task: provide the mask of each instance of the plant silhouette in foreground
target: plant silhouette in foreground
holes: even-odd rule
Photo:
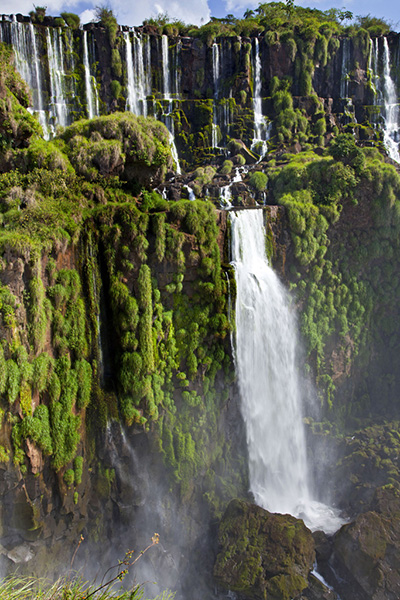
[[[155,533],[151,539],[151,543],[133,559],[134,551],[128,551],[123,559],[116,565],[107,570],[100,585],[91,584],[78,577],[71,579],[69,575],[61,578],[51,585],[47,580],[30,577],[21,577],[17,575],[12,575],[0,581],[0,600],[124,600],[140,600],[145,596],[142,584],[135,584],[130,590],[122,590],[119,584],[125,577],[129,571],[148,550],[159,543],[159,534]],[[175,594],[167,591],[159,595],[153,600],[173,600]],[[77,552],[83,540],[82,536],[71,560],[71,568]],[[108,573],[113,569],[117,569],[117,573],[105,581]]]

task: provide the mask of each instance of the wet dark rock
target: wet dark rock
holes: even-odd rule
[[[238,593],[240,598],[253,600],[288,600],[297,596],[308,587],[308,577],[315,559],[314,543],[311,533],[301,520],[289,515],[272,514],[258,506],[239,500],[232,500],[229,505],[219,526],[219,550],[214,568],[214,577],[221,586]]]
[[[400,596],[400,497],[397,491],[390,489],[380,489],[374,497],[376,511],[369,511],[361,514],[351,523],[342,527],[335,536],[333,544],[333,553],[330,563],[338,577],[339,592],[346,598],[357,600],[397,600]]]

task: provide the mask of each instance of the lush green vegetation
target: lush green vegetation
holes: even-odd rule
[[[374,354],[386,355],[385,344],[389,344],[393,351],[397,346],[399,317],[396,299],[398,259],[400,176],[394,167],[384,162],[383,157],[376,149],[357,147],[352,135],[342,133],[332,143],[322,157],[309,152],[287,157],[279,167],[273,165],[268,169],[270,201],[286,206],[292,240],[293,261],[289,275],[296,298],[301,307],[301,330],[307,345],[308,359],[324,397],[326,415],[340,419],[364,415],[375,410],[372,401],[372,389],[377,388],[377,382],[361,385],[355,397],[345,403],[335,402],[335,384],[332,377],[338,375],[332,356],[332,350],[343,357],[343,377],[352,364],[361,368],[370,363]],[[384,393],[379,405],[380,413],[394,414],[397,404],[395,387],[390,388],[391,360],[386,356],[387,366],[380,364],[375,375]]]
[[[211,17],[210,22],[199,27],[188,25],[178,19],[171,19],[166,12],[145,20],[142,24],[157,27],[160,32],[171,36],[184,35],[198,36],[210,43],[218,37],[247,36],[266,34],[274,44],[283,38],[286,42],[288,34],[295,32],[305,37],[309,40],[321,33],[324,37],[326,30],[330,35],[356,31],[361,28],[365,29],[372,35],[386,34],[390,29],[390,24],[383,20],[369,15],[353,18],[353,14],[349,11],[344,9],[329,9],[325,11],[295,5],[291,2],[271,2],[259,4],[255,10],[246,10],[242,18],[236,18],[231,13],[222,18]],[[320,42],[319,52],[323,51],[323,42]]]
[[[122,589],[119,582],[107,585],[102,590],[98,585],[86,582],[79,578],[70,578],[66,577],[59,580],[52,584],[46,580],[31,578],[25,578],[18,576],[10,576],[0,582],[0,592],[2,600],[85,600],[90,597],[94,600],[141,600],[145,597],[142,586],[138,585],[129,590]],[[156,600],[173,600],[175,594],[169,592],[165,592],[153,599]]]
[[[149,427],[153,423],[160,451],[183,495],[189,491],[195,476],[207,477],[208,500],[216,511],[223,495],[215,493],[223,482],[213,471],[230,456],[238,462],[235,486],[244,486],[243,464],[223,438],[216,444],[220,409],[229,394],[221,387],[232,378],[228,336],[231,326],[227,318],[227,281],[222,271],[215,209],[211,203],[182,201],[169,203],[144,187],[162,181],[166,168],[172,167],[167,130],[161,123],[129,114],[118,114],[77,122],[48,143],[35,136],[27,147],[16,150],[0,176],[0,246],[3,252],[2,272],[15,268],[15,286],[0,286],[1,345],[0,360],[2,364],[0,387],[3,417],[11,426],[11,444],[2,448],[1,462],[14,461],[24,475],[27,471],[26,440],[34,443],[55,470],[61,472],[64,489],[77,503],[86,468],[83,458],[82,435],[87,425],[91,431],[105,426],[109,418],[121,418],[129,426]],[[100,298],[103,294],[113,328],[112,357],[113,382],[101,387]],[[200,188],[210,183],[217,170],[208,166],[194,172],[194,185]],[[99,468],[99,476],[109,493],[111,474]],[[197,271],[195,280],[184,284],[187,269]],[[168,266],[167,277],[160,275]]]
[[[221,433],[233,377],[229,335],[233,327],[228,301],[235,288],[230,267],[222,263],[216,211],[211,201],[168,201],[152,191],[172,166],[168,132],[160,122],[123,113],[78,121],[47,142],[40,138],[39,122],[28,113],[29,94],[12,68],[10,50],[0,44],[0,149],[2,158],[0,180],[0,416],[5,435],[0,450],[0,463],[13,462],[24,476],[30,467],[27,449],[31,443],[58,474],[60,490],[77,505],[90,468],[96,469],[98,497],[108,498],[115,479],[114,469],[96,464],[93,448],[97,430],[116,418],[128,427],[153,432],[152,438],[183,500],[192,496],[194,484],[200,486],[214,515],[220,514],[226,500],[247,490],[245,460]],[[247,12],[243,19],[214,19],[199,29],[161,16],[146,23],[171,37],[187,32],[210,45],[224,34],[224,46],[242,77],[250,81],[252,45],[236,36],[257,35],[265,51],[283,49],[293,75],[262,82],[267,93],[263,108],[271,121],[270,155],[246,177],[248,196],[262,195],[271,204],[284,205],[291,237],[286,263],[306,345],[308,365],[319,385],[325,417],[353,424],[358,418],[374,412],[373,402],[379,388],[382,398],[378,411],[390,414],[398,408],[398,387],[394,376],[400,340],[399,279],[400,176],[393,166],[386,163],[376,147],[360,148],[355,139],[378,143],[380,134],[365,121],[362,125],[351,121],[349,115],[330,115],[313,89],[315,69],[327,69],[340,46],[338,35],[346,34],[366,57],[371,36],[387,30],[387,24],[368,17],[348,26],[350,15],[342,11],[318,11],[274,1]],[[204,69],[197,70],[195,99],[174,99],[171,110],[183,168],[196,167],[188,180],[197,198],[205,198],[217,175],[229,176],[235,167],[258,158],[244,146],[252,143],[254,116],[251,100],[252,82],[247,92],[229,78],[219,83],[235,96],[215,99]],[[126,73],[122,59],[122,39],[111,10],[103,8],[98,15],[110,42],[110,93],[116,106],[125,106]],[[352,368],[372,366],[376,369],[347,401],[336,396],[337,379],[348,377]],[[229,133],[217,131],[218,142],[224,137],[231,157],[217,157],[212,144],[215,106],[230,118]],[[156,91],[150,100],[159,116],[171,107]],[[71,30],[80,26],[74,15],[62,13]],[[267,244],[272,255],[275,241],[270,234]],[[76,70],[77,86],[82,86],[82,74]]]
[[[1,123],[0,140],[0,152],[4,152],[6,149],[25,145],[33,134],[41,134],[41,128],[35,118],[26,110],[30,103],[30,91],[25,83],[16,71],[13,65],[13,56],[12,49],[3,43],[0,43],[0,119]]]

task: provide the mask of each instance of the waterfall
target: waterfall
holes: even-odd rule
[[[16,69],[31,89],[33,104],[31,109],[38,114],[39,121],[43,129],[44,139],[49,139],[49,133],[46,113],[44,107],[41,67],[39,56],[35,29],[32,23],[28,24],[16,22],[15,18],[10,24],[10,41],[14,49]]]
[[[172,157],[175,163],[175,166],[176,172],[179,176],[181,173],[181,169],[180,165],[179,158],[175,142],[173,131],[173,122],[172,117],[168,117],[170,118],[170,126],[172,129],[172,133],[169,129],[169,142],[170,144]]]
[[[147,116],[147,96],[151,94],[150,49],[150,45],[146,42],[144,47],[142,37],[138,35],[134,32],[133,37],[134,44],[132,49],[132,45],[129,32],[125,32],[124,36],[126,52],[127,76],[128,83],[127,88],[127,109],[137,115]]]
[[[98,100],[97,87],[94,78],[91,74],[89,58],[88,44],[87,39],[87,32],[85,29],[83,32],[83,60],[85,77],[85,81],[86,97],[88,118],[91,119],[95,116],[99,116],[99,107]]]
[[[163,34],[161,39],[162,53],[162,61],[163,83],[163,93],[164,99],[169,100],[171,99],[170,82],[169,57],[168,36]]]
[[[0,21],[1,40],[13,46],[16,69],[32,91],[32,105],[30,110],[38,114],[39,121],[42,126],[45,138],[49,139],[55,132],[57,126],[68,126],[72,120],[72,109],[79,113],[79,100],[75,101],[77,94],[74,77],[70,77],[75,67],[72,46],[72,35],[70,31],[49,27],[41,28],[44,35],[38,34],[39,29],[31,23],[19,23],[14,17],[12,21]]]
[[[344,102],[343,111],[349,121],[356,121],[353,102],[349,95],[349,81],[350,77],[349,75],[351,68],[351,62],[350,41],[348,38],[344,38],[341,43],[342,51],[341,77],[340,82],[340,97]]]
[[[237,167],[235,170],[235,174],[230,183],[228,185],[220,187],[220,207],[223,209],[228,210],[232,208],[233,206],[231,202],[232,196],[231,188],[234,183],[242,182],[243,178],[242,177],[243,167],[241,168]]]
[[[32,23],[29,24],[30,36],[32,41],[31,46],[32,53],[30,57],[31,62],[33,58],[34,79],[36,84],[36,89],[37,109],[34,107],[37,111],[39,116],[39,121],[43,129],[45,139],[49,139],[49,131],[48,131],[46,115],[44,109],[44,104],[42,92],[41,65],[38,54],[35,29]]]
[[[381,53],[379,46],[379,38],[371,40],[371,44],[368,64],[369,76],[374,94],[374,105],[379,106],[381,113],[381,119],[384,137],[384,143],[390,158],[400,163],[399,142],[399,107],[396,86],[391,76],[391,70],[390,68],[391,60],[387,37],[382,37]]]
[[[166,126],[170,134],[170,144],[172,156],[176,165],[176,170],[177,174],[181,174],[181,170],[174,135],[174,123],[172,114],[173,106],[170,84],[169,53],[168,36],[162,35],[161,39],[162,61],[163,83],[163,99],[168,101],[167,108],[161,116],[162,120]],[[179,79],[176,74],[175,79],[175,93],[178,98],[180,94],[179,85]],[[178,54],[179,50],[177,46],[174,64],[175,64],[175,71],[177,71],[178,61]]]
[[[214,42],[212,48],[213,72],[214,96],[215,99],[218,99],[219,95],[219,85],[221,74],[220,59],[220,55],[219,48],[218,44]]]
[[[342,62],[341,69],[340,92],[340,97],[343,99],[348,98],[348,86],[350,66],[350,41],[347,37],[342,40]]]
[[[50,100],[50,105],[51,115],[55,126],[58,125],[64,127],[69,124],[69,112],[66,100],[67,99],[66,90],[66,77],[64,67],[64,56],[61,32],[61,29],[46,28],[46,33],[47,49],[49,68],[50,90],[51,95]]]
[[[257,504],[272,512],[289,513],[297,517],[301,517],[310,528],[334,532],[343,522],[334,510],[312,499],[312,483],[308,470],[306,451],[305,433],[302,418],[302,405],[301,384],[297,369],[297,336],[295,316],[287,292],[268,263],[265,248],[265,235],[262,209],[231,212],[232,244],[232,256],[237,286],[235,359],[248,445],[250,488]]]
[[[195,194],[192,188],[185,184],[183,187],[188,191],[188,197],[190,201],[192,201],[196,200]]]
[[[368,61],[368,73],[374,95],[374,105],[376,102],[379,90],[379,84],[378,67],[379,55],[378,38],[374,38],[376,39],[371,39]]]
[[[174,72],[175,76],[174,79],[175,93],[176,97],[179,97],[181,88],[180,77],[181,73],[180,68],[180,60],[181,46],[182,42],[179,38],[175,46],[174,59]]]
[[[220,189],[220,197],[219,195],[220,205],[221,209],[228,210],[232,208],[233,206],[231,201],[232,197],[231,190],[231,184],[227,184],[229,185],[223,186]]]
[[[258,38],[254,38],[254,48],[252,65],[253,75],[253,99],[254,121],[254,136],[251,149],[256,151],[261,157],[264,157],[268,150],[266,141],[269,139],[269,132],[262,111],[262,99],[261,95],[262,91],[261,76],[261,62]]]
[[[384,139],[384,143],[390,157],[400,164],[399,141],[399,106],[396,88],[390,72],[390,53],[387,38],[383,37],[383,93]]]
[[[127,104],[126,109],[138,115],[138,106],[136,94],[135,81],[132,53],[132,44],[131,44],[129,32],[125,32],[124,35],[126,54],[127,76]]]
[[[213,109],[212,139],[212,146],[216,149],[218,146],[218,107],[216,101],[219,96],[219,85],[221,74],[220,53],[218,44],[214,42],[212,48],[213,75],[214,94]]]

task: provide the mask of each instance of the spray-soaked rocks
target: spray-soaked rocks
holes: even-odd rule
[[[397,490],[388,487],[376,490],[374,498],[371,504],[371,510],[361,514],[352,522],[342,527],[334,537],[333,546],[333,552],[329,562],[338,579],[337,587],[342,597],[354,600],[397,600],[400,596],[400,496]]]
[[[255,505],[238,500],[232,500],[229,505],[220,523],[218,539],[219,549],[214,568],[214,576],[220,586],[235,592],[240,598],[251,600],[288,600],[298,596],[309,586],[308,577],[315,559],[314,542],[310,531],[301,520],[289,515],[273,514]]]

